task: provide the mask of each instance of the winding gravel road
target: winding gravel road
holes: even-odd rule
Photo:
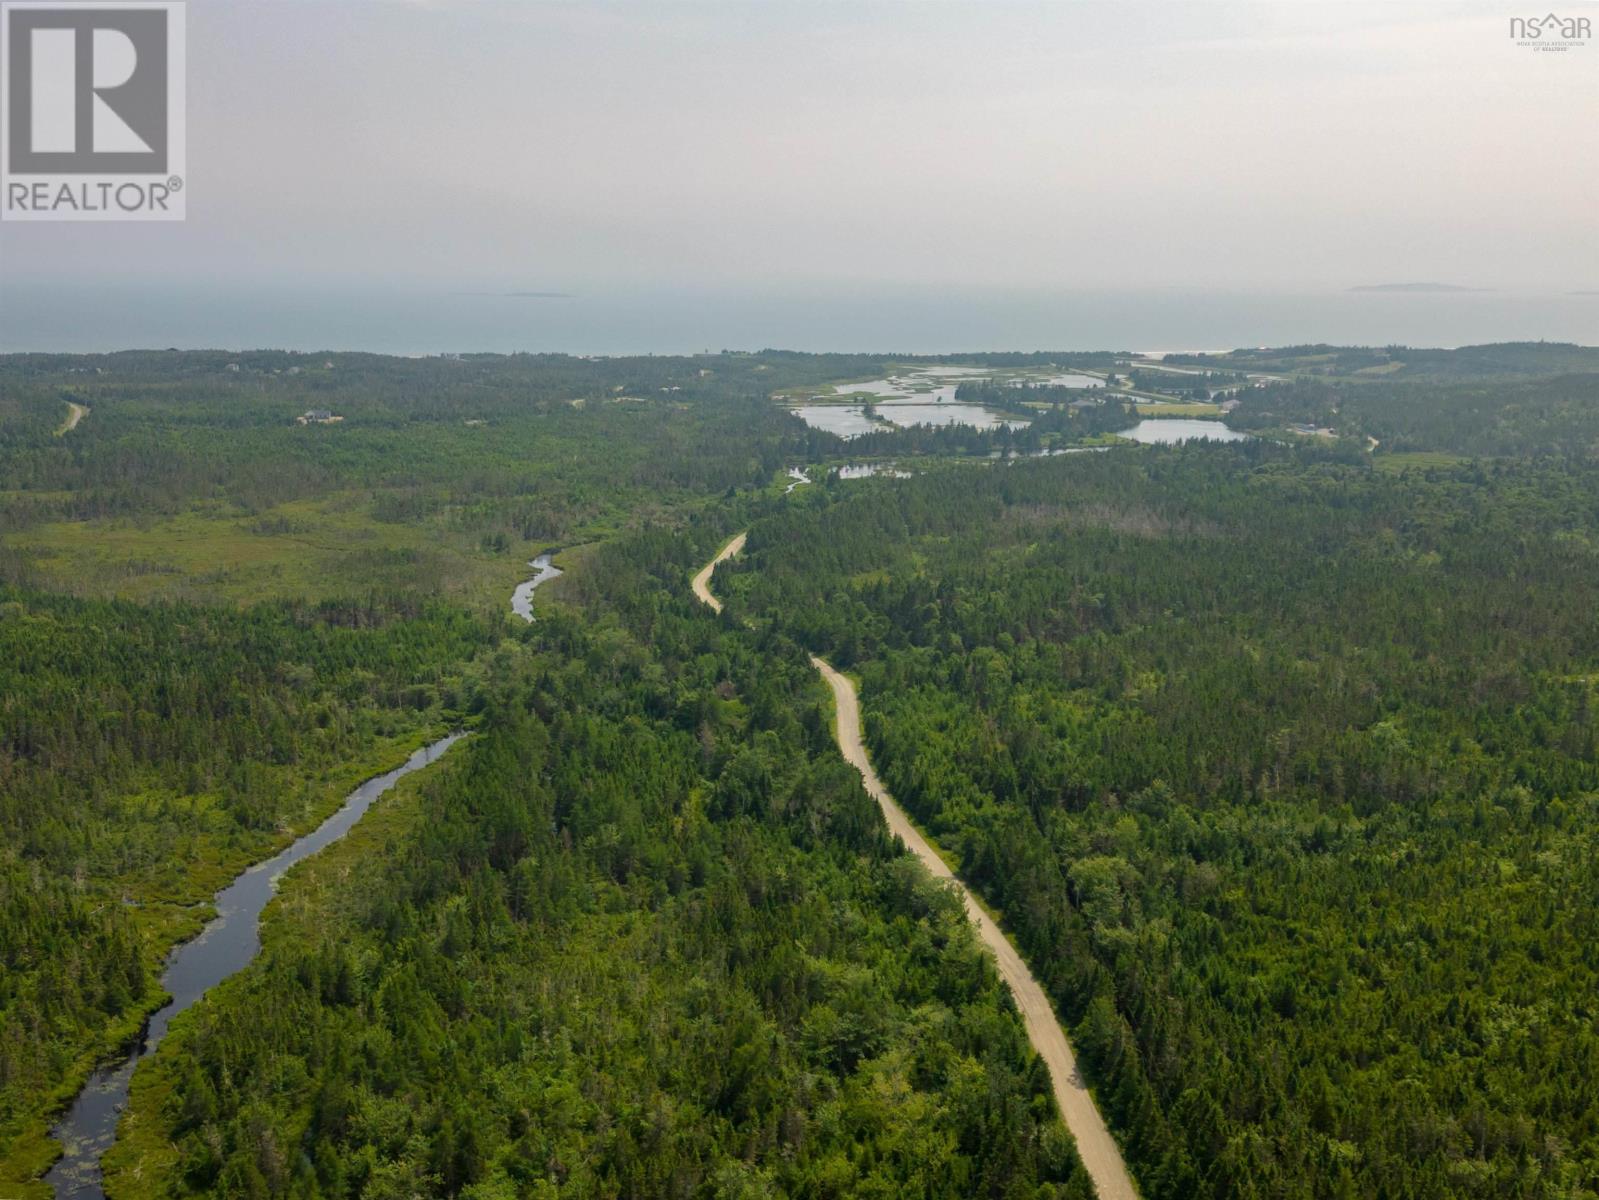
[[[76,428],[79,423],[90,411],[87,407],[68,400],[67,404],[69,411],[66,420],[56,431],[56,436],[63,436]]]
[[[747,533],[740,533],[722,548],[715,558],[693,577],[691,585],[695,596],[717,613],[721,613],[724,605],[709,591],[709,582],[716,566],[722,562],[742,552],[746,542]]]
[[[935,877],[955,884],[982,941],[995,956],[1000,974],[1012,993],[1032,1045],[1048,1067],[1059,1108],[1101,1200],[1137,1200],[1138,1194],[1119,1151],[1076,1067],[1073,1052],[1046,995],[1008,938],[919,832],[877,777],[863,745],[858,696],[853,681],[814,655],[810,660],[833,690],[836,708],[835,736],[843,756],[860,772],[867,791],[878,803],[891,830]],[[741,533],[726,545],[692,580],[694,595],[719,614],[724,607],[708,588],[715,566],[743,551],[747,535]]]

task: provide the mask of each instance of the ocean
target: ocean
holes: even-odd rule
[[[68,284],[14,285],[0,281],[0,352],[41,351],[99,352],[130,348],[352,350],[408,355],[460,352],[558,351],[594,355],[693,353],[721,349],[949,353],[972,350],[1205,350],[1308,343],[1437,346],[1538,339],[1599,345],[1599,294],[1321,292],[1283,293],[1190,290],[1096,291],[1023,291],[841,287],[800,292],[694,288],[515,293],[443,288],[124,285],[89,289]]]

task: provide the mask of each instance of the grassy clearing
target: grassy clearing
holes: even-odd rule
[[[437,520],[424,524],[382,522],[373,518],[367,495],[348,493],[325,498],[288,502],[250,517],[220,506],[197,507],[175,517],[45,523],[8,535],[8,545],[27,556],[47,587],[68,592],[146,602],[176,598],[203,603],[240,604],[275,598],[321,598],[369,590],[405,590],[431,587],[470,606],[498,606],[525,575],[525,561],[545,547],[528,542],[491,553]]]
[[[1376,469],[1395,474],[1414,469],[1450,468],[1468,461],[1466,457],[1442,452],[1422,451],[1379,453],[1373,455],[1372,463]]]
[[[1151,402],[1139,399],[1135,401],[1136,410],[1141,417],[1157,418],[1164,417],[1200,417],[1217,416],[1222,413],[1219,405],[1207,402]]]

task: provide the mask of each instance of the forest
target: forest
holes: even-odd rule
[[[1265,432],[1293,421],[1334,428],[1341,436],[1363,440],[1373,438],[1387,453],[1440,452],[1466,458],[1528,457],[1568,459],[1574,467],[1590,469],[1599,461],[1599,407],[1592,402],[1599,387],[1599,372],[1514,382],[1352,384],[1315,379],[1297,379],[1239,393],[1240,404],[1226,419],[1235,428]]]
[[[1234,349],[1224,354],[1170,354],[1162,360],[1175,365],[1265,372],[1298,376],[1335,377],[1353,380],[1388,380],[1479,383],[1492,380],[1500,382],[1599,372],[1599,347],[1542,341],[1469,345],[1451,349],[1405,346],[1337,346],[1322,344]]]
[[[1309,346],[1182,357],[1239,393],[1227,423],[1258,436],[1230,445],[1134,446],[1115,436],[1147,413],[1098,390],[962,382],[960,399],[1030,416],[1027,428],[887,427],[848,441],[805,426],[785,402],[918,364],[1129,372],[1127,352],[914,356],[740,353],[622,358],[173,352],[0,356],[0,1193],[43,1200],[50,1128],[94,1064],[116,1056],[159,1002],[165,954],[203,926],[214,890],[322,820],[351,788],[448,729],[471,735],[281,882],[256,961],[189,1009],[139,1071],[105,1178],[111,1197],[1080,1197],[1093,1194],[1016,1011],[952,896],[903,853],[832,742],[830,696],[806,660],[818,652],[859,680],[870,754],[884,782],[1000,919],[1047,990],[1144,1196],[1599,1199],[1599,366],[1584,348],[1523,344],[1444,351]],[[735,531],[748,548],[716,573],[722,619],[692,601],[687,580]],[[540,590],[531,626],[509,615],[509,594],[547,550],[566,573]],[[899,476],[841,480],[828,468],[888,459]],[[1293,437],[1292,423],[1334,427],[1335,439]]]
[[[1599,1183],[1599,928],[1594,923],[1599,844],[1599,475],[1526,460],[1393,475],[1336,456],[1255,444],[1078,456],[817,493],[752,527],[745,556],[721,584],[732,605],[860,675],[872,756],[886,782],[1000,912],[1054,995],[1143,1188],[1158,1196],[1593,1196]]]
[[[0,360],[0,571],[63,591],[230,603],[270,595],[288,600],[347,596],[351,570],[375,589],[443,592],[459,603],[499,611],[525,560],[541,550],[610,535],[629,523],[771,479],[788,464],[837,452],[837,439],[811,430],[766,400],[767,390],[880,367],[879,362],[845,356],[745,355],[600,360],[528,355],[401,360],[365,355],[154,353],[71,358],[13,356]],[[91,410],[69,438],[51,436],[70,400]],[[336,425],[298,425],[296,418],[314,409],[341,417]]]
[[[48,1122],[90,1067],[130,1037],[160,1000],[159,969],[170,946],[198,931],[217,886],[317,823],[356,782],[390,767],[444,728],[480,719],[482,661],[503,638],[510,589],[529,573],[524,560],[562,538],[604,532],[774,473],[798,432],[773,408],[719,389],[717,364],[398,360],[361,356],[150,354],[73,358],[14,356],[0,361],[0,1181],[25,1180],[49,1161]],[[292,418],[317,405],[347,416],[339,426],[299,427]],[[71,435],[57,436],[68,399],[90,410]],[[648,385],[651,404],[608,399]],[[699,399],[692,405],[659,388],[680,386]],[[726,371],[754,370],[734,355]]]
[[[14,1138],[16,1154],[39,1154],[43,1102],[131,1033],[159,995],[158,967],[172,943],[197,931],[198,906],[236,872],[317,823],[349,788],[428,735],[482,704],[465,662],[491,645],[490,629],[464,611],[401,600],[258,605],[243,611],[75,598],[0,586],[0,991],[0,1150]]]
[[[541,770],[561,772],[562,825],[531,824],[540,853],[482,862],[418,899],[414,857],[396,861],[374,906],[423,905],[431,921],[481,885],[571,893],[570,905],[483,915],[484,949],[522,940],[528,959],[484,955],[448,987],[508,987],[611,954],[589,990],[549,998],[552,1029],[600,1002],[594,988],[645,972],[663,1024],[618,1035],[602,1065],[568,1054],[545,1082],[599,1098],[549,1154],[592,1166],[592,1194],[653,1194],[662,1175],[639,1174],[637,1140],[671,1131],[686,1148],[666,1173],[685,1194],[870,1194],[922,1179],[925,1195],[1083,1193],[1072,1150],[1009,1004],[952,903],[898,859],[849,771],[827,754],[821,695],[806,671],[764,678],[771,649],[742,649],[753,719],[711,647],[667,671],[654,604],[663,584],[626,563],[677,571],[718,521],[775,497],[782,466],[838,454],[839,439],[807,429],[757,390],[882,368],[855,359],[719,355],[692,360],[454,359],[407,362],[362,356],[156,355],[0,360],[0,716],[0,1177],[27,1195],[55,1152],[46,1132],[91,1065],[113,1055],[161,1000],[160,967],[170,946],[199,930],[211,891],[322,819],[349,788],[450,726],[473,728],[463,790],[424,790],[460,820],[447,828],[411,808],[416,854],[471,857],[505,807],[531,803],[508,770],[559,714],[563,723]],[[254,1139],[204,1170],[148,1158],[141,1120],[192,1150],[255,1128],[279,1081],[232,1066],[213,1122],[172,1121],[169,1080],[140,1086],[116,1191],[280,1193],[292,1184]],[[526,1187],[530,1097],[522,1096],[505,1129],[476,1129],[500,1165],[443,1171],[410,1142],[439,1133],[435,1118],[397,1143],[329,1137],[323,1150],[345,1165],[291,1182],[307,1195],[385,1194],[415,1173],[433,1189]],[[683,1039],[708,1036],[726,1017],[741,1056],[782,1053],[784,1077],[741,1104],[683,1074]],[[578,615],[522,630],[505,611],[528,554],[562,544],[581,565],[565,590]],[[521,1050],[507,1043],[451,1065],[448,1080],[514,1068]],[[657,1063],[650,1133],[621,1061]],[[295,1092],[266,1137],[285,1149],[308,1135]],[[696,939],[728,996],[706,996],[707,959],[686,971],[676,948]],[[752,903],[742,950],[711,935]],[[607,1167],[592,1159],[603,1132],[631,1120]],[[66,402],[90,409],[70,437],[59,434]],[[312,408],[338,413],[338,425],[301,425],[293,418]],[[434,1114],[476,1117],[481,1095]],[[631,776],[616,755],[653,745]],[[414,934],[368,947],[383,962]],[[703,614],[675,621],[705,638]],[[182,1052],[182,1024],[159,1069]],[[498,788],[501,809],[477,811]]]
[[[823,696],[798,647],[723,628],[695,608],[680,584],[698,542],[644,535],[608,547],[594,562],[588,592],[626,591],[613,606],[554,611],[493,655],[484,718],[461,756],[384,816],[380,843],[352,842],[313,862],[269,918],[266,956],[178,1029],[164,1067],[135,1093],[134,1118],[109,1165],[111,1187],[132,1196],[153,1164],[168,1175],[167,1195],[274,1196],[1090,1196],[1008,999],[949,895],[931,884],[886,836],[855,775],[831,753]],[[346,883],[349,857],[375,855],[382,868]]]

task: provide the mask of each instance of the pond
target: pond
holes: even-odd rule
[[[857,437],[889,424],[897,427],[966,425],[985,430],[1027,427],[1029,418],[956,400],[957,390],[962,381],[982,379],[1014,386],[1045,384],[1080,389],[1103,388],[1102,378],[1078,372],[1019,374],[1013,371],[982,367],[928,366],[879,379],[833,385],[831,393],[816,396],[813,403],[796,405],[792,410],[810,426],[847,438]],[[878,418],[876,422],[866,414],[864,404],[822,402],[830,398],[870,398]]]
[[[1072,373],[1067,373],[1036,380],[1026,380],[1022,382],[1082,389],[1100,387],[1104,387],[1104,380],[1098,377]]]
[[[792,411],[810,426],[846,438],[856,437],[882,428],[881,424],[866,416],[863,407],[843,405],[804,405],[795,407]]]
[[[898,469],[893,463],[881,464],[868,463],[847,465],[837,468],[835,474],[840,480],[846,480],[879,477],[906,479],[912,477],[910,472]]]
[[[875,421],[866,415],[864,406],[825,404],[795,406],[792,411],[810,426],[848,439],[884,429],[884,422],[903,429],[919,424],[934,425],[965,424],[981,429],[991,429],[1000,427],[1023,428],[1028,424],[1027,419],[1001,415],[980,406],[953,402],[924,402],[882,401],[875,406],[880,419]]]
[[[1251,440],[1252,435],[1231,429],[1219,421],[1198,419],[1160,418],[1143,420],[1133,427],[1119,432],[1119,436],[1145,444],[1176,444],[1193,440],[1232,442]]]
[[[1006,426],[1013,428],[1025,428],[1029,422],[1025,419],[1001,416],[981,406],[961,403],[918,403],[886,402],[878,405],[877,410],[882,417],[900,427],[908,427],[921,424],[937,426],[959,424],[969,425],[982,430]]]

